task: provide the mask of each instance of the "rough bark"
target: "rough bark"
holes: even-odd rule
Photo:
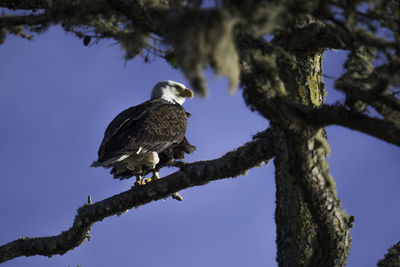
[[[399,117],[396,118],[396,121],[386,120],[379,119],[375,117],[371,117],[361,113],[352,111],[338,105],[322,105],[320,108],[312,110],[307,108],[296,106],[288,104],[292,106],[296,113],[306,121],[310,121],[310,125],[319,126],[339,125],[351,129],[356,130],[380,139],[394,145],[400,146],[400,132]]]
[[[337,196],[335,182],[329,174],[329,166],[326,160],[326,156],[329,152],[329,146],[326,140],[325,131],[321,126],[313,126],[311,121],[306,121],[292,115],[289,109],[285,109],[275,103],[275,99],[283,95],[288,97],[295,103],[316,108],[322,105],[325,95],[324,86],[322,82],[322,65],[323,49],[309,50],[295,50],[290,47],[290,34],[282,34],[273,41],[295,59],[296,65],[288,64],[282,60],[276,60],[276,68],[267,69],[268,73],[260,67],[259,43],[248,41],[242,44],[247,48],[246,53],[253,53],[254,57],[242,56],[242,79],[244,86],[244,96],[250,106],[264,114],[274,123],[275,143],[275,159],[277,195],[277,204],[275,216],[277,228],[277,242],[278,252],[277,259],[279,266],[344,266],[347,260],[351,239],[349,234],[352,219],[341,208],[340,202]],[[306,20],[295,26],[294,30],[304,27],[310,23]],[[268,56],[267,48],[264,56]],[[265,105],[265,101],[272,105]],[[270,76],[268,80],[264,78]]]
[[[277,130],[277,134],[280,138],[276,145],[279,153],[275,159],[277,186],[277,196],[281,199],[277,204],[276,218],[277,224],[277,246],[282,249],[278,253],[278,261],[281,266],[345,266],[350,248],[351,239],[349,234],[353,218],[348,216],[341,208],[341,203],[337,196],[335,182],[329,174],[329,167],[325,157],[329,151],[329,146],[324,137],[318,134],[312,138],[296,135],[289,136],[282,131]]]
[[[44,1],[38,0],[1,0],[0,2],[0,6],[3,7],[14,10],[18,9],[21,10],[36,10],[40,9],[44,7],[43,2]]]

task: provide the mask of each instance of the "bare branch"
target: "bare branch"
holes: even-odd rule
[[[3,7],[14,10],[20,9],[21,10],[36,10],[44,8],[44,1],[42,0],[0,0],[0,7]]]
[[[50,22],[50,18],[45,14],[40,14],[36,15],[18,16],[6,16],[0,17],[0,27],[5,26],[9,27],[13,26],[22,25],[35,25],[48,23]]]
[[[365,133],[378,138],[395,145],[400,146],[400,129],[399,125],[393,122],[368,116],[360,113],[348,110],[342,106],[332,105],[325,105],[318,109],[307,108],[307,112],[303,113],[306,109],[302,107],[300,108],[296,108],[297,113],[302,112],[305,117],[304,119],[312,124],[323,126],[334,125],[338,125]]]
[[[357,112],[346,109],[343,105],[323,105],[318,108],[314,108],[300,105],[284,99],[270,101],[275,105],[280,104],[282,110],[283,110],[292,117],[292,122],[301,121],[305,122],[308,126],[317,128],[332,125],[338,125],[370,135],[395,145],[400,146],[400,122],[376,118]]]
[[[330,48],[333,49],[344,49],[346,50],[350,48],[355,40],[340,27],[336,25],[332,24],[324,24],[320,22],[316,22],[308,25],[302,28],[293,30],[289,35],[290,40],[288,43],[289,47],[287,48],[293,51],[316,51],[320,49]]]
[[[165,198],[181,190],[191,187],[206,184],[211,181],[232,177],[236,177],[245,174],[249,169],[268,161],[273,157],[272,135],[268,129],[264,134],[257,135],[253,141],[247,143],[233,151],[227,153],[218,159],[205,161],[200,161],[189,164],[184,164],[180,170],[162,179],[155,181],[143,186],[136,187],[104,200],[92,204],[88,203],[78,209],[74,222],[71,228],[58,235],[54,236],[34,238],[20,238],[4,245],[0,247],[0,262],[4,262],[20,256],[31,256],[36,255],[51,256],[57,254],[63,254],[72,249],[80,245],[86,239],[93,224],[115,214],[120,214],[126,210],[139,207],[150,202]]]

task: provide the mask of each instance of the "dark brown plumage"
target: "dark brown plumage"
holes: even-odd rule
[[[155,179],[157,179],[159,170],[175,159],[184,159],[186,153],[192,153],[197,147],[190,145],[185,136],[187,124],[187,119],[191,115],[184,110],[180,103],[183,103],[185,97],[189,97],[193,96],[191,91],[179,83],[169,81],[156,84],[152,94],[158,94],[158,89],[163,95],[166,91],[166,96],[162,95],[145,102],[141,104],[127,109],[118,114],[108,126],[105,132],[103,140],[98,151],[98,160],[93,162],[92,166],[97,167],[101,166],[107,168],[112,168],[111,173],[115,178],[124,179],[137,175],[139,181],[141,176],[153,171]],[[179,103],[173,98],[167,101],[171,95],[180,101]]]
[[[114,157],[124,155],[128,153],[136,153],[140,147],[146,151],[151,151],[160,152],[174,143],[180,143],[184,137],[187,125],[187,114],[181,105],[177,104],[172,104],[162,99],[152,99],[141,104],[130,108],[120,113],[110,124],[106,130],[104,139],[98,151],[99,162],[103,162]]]

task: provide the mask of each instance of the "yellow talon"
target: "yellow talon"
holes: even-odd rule
[[[154,175],[150,178],[142,178],[141,176],[137,176],[136,179],[136,183],[135,181],[134,186],[137,186],[144,185],[151,182],[152,181],[158,180],[160,178],[158,172],[154,171],[153,174]]]
[[[136,179],[136,180],[133,186],[131,187],[143,185],[143,182],[141,176],[137,176]]]
[[[143,185],[148,183],[152,181],[152,178],[144,178],[142,181],[142,183]]]
[[[156,180],[160,179],[158,172],[154,171],[153,174],[154,175],[150,178],[142,178],[142,185],[149,183]]]

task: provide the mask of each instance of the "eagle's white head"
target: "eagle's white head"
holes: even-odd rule
[[[151,99],[160,98],[161,98],[172,103],[178,103],[182,105],[187,97],[193,98],[193,92],[184,85],[181,83],[169,80],[165,81],[162,81],[157,83],[153,88],[151,94]]]

